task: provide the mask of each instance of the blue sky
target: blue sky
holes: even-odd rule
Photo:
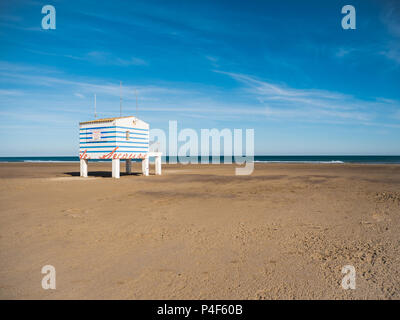
[[[0,5],[0,80],[1,156],[48,155],[78,155],[78,122],[93,119],[93,94],[97,93],[97,109],[100,117],[119,116],[119,81],[123,82],[123,115],[135,115],[135,88],[139,96],[139,117],[150,123],[151,128],[168,129],[168,120],[178,120],[178,129],[225,128],[255,128],[255,154],[275,155],[302,154],[400,154],[400,1],[266,1],[113,1],[2,1]],[[357,30],[343,30],[341,26],[341,7],[349,3],[356,8]],[[48,3],[56,8],[56,30],[43,30],[41,7]]]

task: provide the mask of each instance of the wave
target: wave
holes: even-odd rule
[[[80,161],[78,160],[23,160],[18,162],[35,163],[75,163]],[[17,162],[15,161],[3,161],[6,162]]]
[[[257,163],[320,163],[331,164],[335,163],[338,164],[342,164],[346,163],[344,161],[336,160],[327,161],[309,160],[306,161],[298,160],[285,161],[281,160],[255,160],[252,162]]]
[[[286,163],[325,164],[342,164],[346,163],[363,164],[400,164],[400,156],[342,156],[338,155],[328,156],[256,156],[249,161],[256,163]],[[41,157],[29,156],[27,157],[0,157],[0,163],[79,163],[79,156]],[[173,164],[177,160],[168,156],[163,156],[163,163],[169,163],[171,159]],[[198,163],[202,163],[202,157],[191,157],[190,159],[186,158],[184,160],[197,160]],[[92,159],[93,162],[110,162],[111,160]],[[222,165],[226,157],[220,155],[220,161]],[[209,156],[209,163],[213,163],[213,158]],[[232,159],[234,163],[239,163],[234,161],[236,159],[228,156],[228,159]]]

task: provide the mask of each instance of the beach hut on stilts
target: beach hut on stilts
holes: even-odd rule
[[[149,157],[155,157],[155,175],[161,175],[161,152],[149,152],[149,124],[133,116],[97,119],[80,123],[79,133],[80,145],[79,155],[80,159],[80,174],[83,178],[88,176],[88,161],[96,159],[101,160],[112,160],[112,178],[120,178],[120,161],[124,160],[126,164],[126,173],[131,173],[132,159],[141,160],[142,164],[142,172],[144,176],[149,176]]]

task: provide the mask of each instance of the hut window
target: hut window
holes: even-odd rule
[[[126,131],[126,140],[129,140],[129,131]]]

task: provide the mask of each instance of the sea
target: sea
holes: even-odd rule
[[[400,164],[400,156],[367,155],[314,155],[310,156],[302,155],[288,155],[283,156],[275,155],[271,156],[267,155],[258,155],[254,157],[254,162],[263,163],[335,163],[342,164],[340,163],[379,164]],[[23,157],[0,157],[0,162],[28,162],[32,163],[37,162],[56,162],[60,163],[67,162],[79,162],[79,157],[75,156],[62,156],[44,157],[27,156]],[[162,158],[167,163],[171,162],[176,163],[174,158],[167,156]],[[190,157],[191,161],[195,160],[199,163],[201,163],[201,157]],[[217,157],[209,157],[209,163],[213,163],[213,160],[218,159],[218,155]],[[92,161],[104,162],[111,161],[109,160],[94,160]],[[224,163],[224,157],[220,156],[220,163]]]

